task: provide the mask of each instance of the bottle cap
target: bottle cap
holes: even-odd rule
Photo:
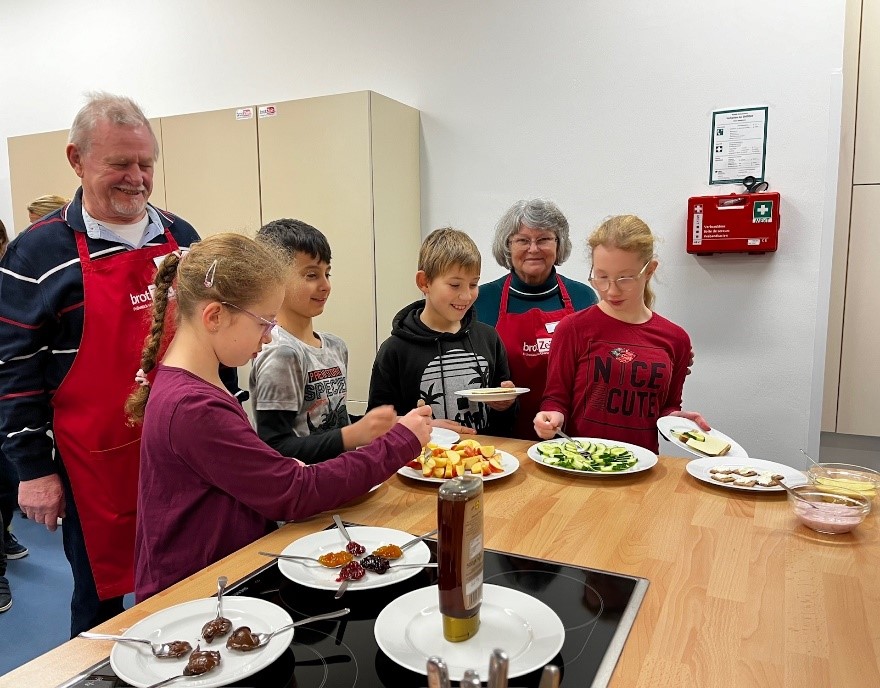
[[[468,639],[476,635],[480,625],[480,615],[477,613],[472,616],[467,618],[458,618],[442,615],[443,625],[443,632],[445,640],[452,642],[460,642]]]

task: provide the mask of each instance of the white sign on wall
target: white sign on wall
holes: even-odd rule
[[[764,181],[767,133],[767,122],[768,108],[765,106],[713,112],[710,157],[710,184],[723,184],[742,183],[745,178],[751,176],[757,181]]]

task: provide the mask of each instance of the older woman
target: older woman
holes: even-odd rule
[[[549,348],[555,327],[564,316],[595,304],[598,298],[590,286],[558,274],[554,267],[563,263],[571,253],[568,221],[553,201],[541,199],[517,202],[502,216],[496,227],[492,252],[499,265],[510,270],[510,274],[481,286],[475,306],[478,320],[495,326],[507,350],[512,380],[519,386],[529,387],[531,391],[521,397],[515,433],[518,438],[534,439],[533,419],[539,408],[546,380]]]

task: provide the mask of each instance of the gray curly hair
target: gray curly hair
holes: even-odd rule
[[[569,235],[569,225],[567,219],[554,202],[546,199],[519,200],[505,212],[496,225],[492,251],[497,263],[507,269],[511,269],[511,253],[509,243],[512,236],[519,232],[522,227],[552,231],[557,237],[557,252],[555,264],[560,266],[570,256],[572,247]]]

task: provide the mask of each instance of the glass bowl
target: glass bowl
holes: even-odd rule
[[[840,488],[828,488],[812,485],[803,485],[791,489],[797,496],[787,491],[788,502],[798,520],[806,526],[818,532],[830,534],[837,534],[849,532],[864,521],[871,509],[871,499],[862,494]]]
[[[818,487],[833,489],[843,489],[861,494],[871,499],[876,498],[880,484],[880,472],[869,468],[851,464],[839,463],[820,463],[811,465],[808,470],[807,474],[812,484]]]

